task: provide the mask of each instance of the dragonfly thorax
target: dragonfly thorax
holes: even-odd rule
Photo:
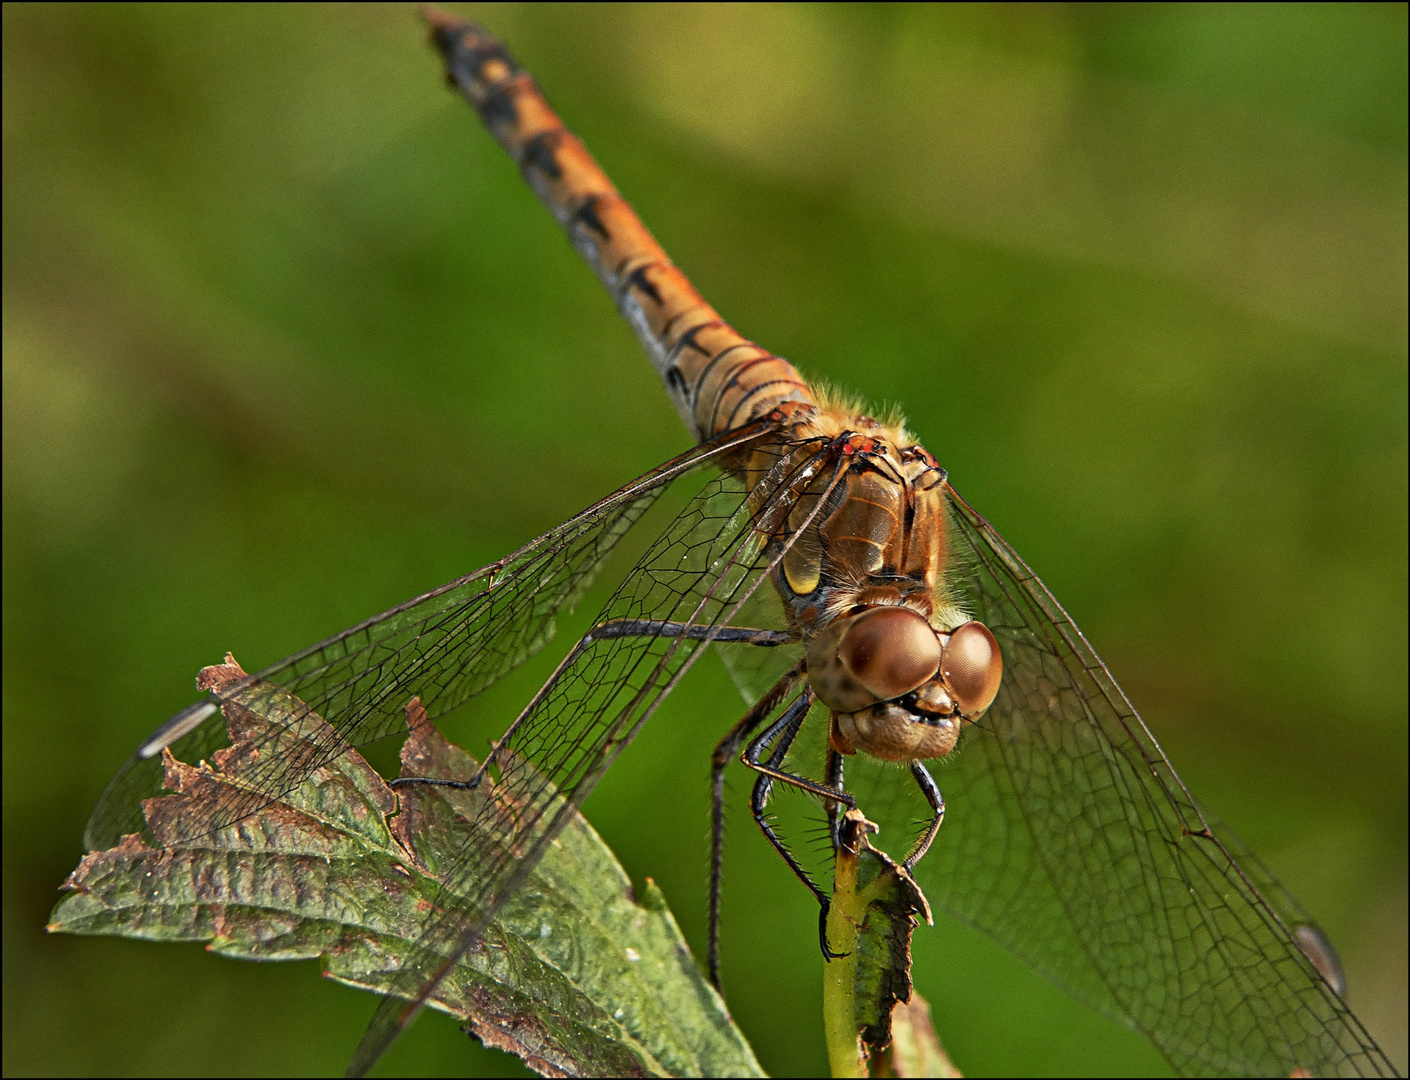
[[[825,406],[793,416],[794,446],[825,439],[840,468],[815,468],[795,492],[773,541],[780,553],[772,578],[787,611],[792,628],[805,643],[808,678],[815,696],[833,711],[833,747],[848,755],[860,750],[890,761],[941,757],[955,747],[961,720],[975,720],[994,701],[1002,675],[1003,660],[993,633],[948,602],[944,585],[947,553],[944,469],[898,425],[885,425],[861,416],[843,416]]]

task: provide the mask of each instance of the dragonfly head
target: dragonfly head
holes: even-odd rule
[[[1003,658],[993,634],[981,622],[969,621],[947,633],[936,631],[922,616],[906,607],[874,607],[835,622],[810,642],[807,653],[809,680],[820,700],[834,710],[833,737],[835,747],[846,754],[859,749],[889,761],[941,757],[956,745],[961,720],[975,721],[995,699],[1002,676]]]
[[[937,633],[918,612],[899,606],[874,606],[835,621],[809,643],[807,653],[809,679],[820,700],[835,710],[849,712],[912,692],[934,677],[941,663],[942,649]]]

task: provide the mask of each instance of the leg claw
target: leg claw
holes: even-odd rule
[[[825,961],[844,958],[852,954],[849,953],[839,953],[832,951],[828,943],[827,930],[827,921],[831,903],[824,899],[821,904],[819,924],[819,932],[821,948]]]

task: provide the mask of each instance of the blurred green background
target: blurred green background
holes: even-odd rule
[[[1406,1064],[1406,6],[467,7],[508,40],[674,257],[728,319],[806,371],[905,409],[958,488],[1025,555],[1102,652],[1195,792],[1270,863],[1342,950],[1353,1006],[1403,1070]],[[97,793],[139,738],[194,698],[194,672],[230,649],[251,670],[500,555],[687,445],[677,417],[611,303],[442,75],[411,7],[103,7],[4,7],[4,1069],[6,1073],[340,1073],[375,1002],[300,965],[244,965],[189,948],[42,933]],[[918,980],[952,1056],[968,1074],[1136,1073],[1161,1066],[1144,1042],[1083,1011],[981,936],[941,919],[917,938]],[[586,806],[635,879],[656,878],[699,956],[704,950],[708,750],[742,707],[715,657],[698,666]],[[769,1070],[780,1075],[824,1072],[815,907],[739,813],[728,868],[724,975],[733,1012]],[[446,1017],[426,1015],[387,1057],[382,1073],[513,1073],[518,1063],[470,1044]],[[516,711],[564,643],[443,726],[473,751]]]

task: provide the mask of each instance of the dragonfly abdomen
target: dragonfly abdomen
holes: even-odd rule
[[[606,286],[652,360],[688,429],[700,441],[758,419],[785,402],[817,403],[807,383],[790,363],[748,340],[726,323],[673,263],[578,138],[566,128],[532,79],[499,42],[474,24],[428,11],[435,40],[446,56],[449,76],[476,110]]]

